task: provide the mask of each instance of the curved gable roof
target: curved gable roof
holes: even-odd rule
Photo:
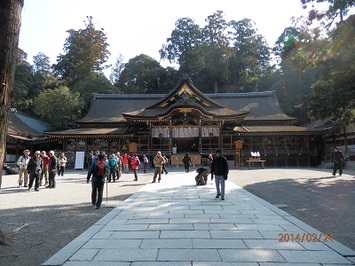
[[[228,108],[234,109],[237,107],[239,111],[249,112],[249,115],[245,119],[245,121],[270,120],[272,121],[279,120],[293,121],[295,118],[289,116],[284,113],[281,108],[278,101],[275,91],[264,91],[262,92],[233,93],[227,93],[205,94],[210,98]]]
[[[111,124],[127,122],[126,118],[135,116],[148,117],[153,117],[159,115],[164,116],[174,109],[182,107],[185,103],[196,109],[199,105],[199,110],[203,112],[207,115],[213,114],[219,116],[227,115],[234,116],[247,115],[244,122],[263,121],[294,121],[295,119],[286,115],[281,109],[277,99],[275,91],[254,92],[242,93],[219,93],[205,94],[198,90],[188,80],[183,80],[180,84],[167,94],[94,94],[90,108],[85,117],[78,121],[79,124],[102,124],[109,123]]]

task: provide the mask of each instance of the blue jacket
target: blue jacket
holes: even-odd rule
[[[110,157],[108,161],[109,167],[112,168],[117,168],[118,164],[117,166],[117,162],[116,158]]]
[[[87,177],[87,183],[89,182],[91,175],[92,177],[92,182],[95,183],[105,183],[106,178],[105,177],[110,173],[110,169],[108,164],[106,161],[105,166],[105,176],[103,178],[95,176],[94,171],[96,166],[96,162],[92,164],[88,172]]]

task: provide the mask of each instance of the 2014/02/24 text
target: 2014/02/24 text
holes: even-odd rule
[[[334,235],[333,233],[329,234],[323,233],[295,233],[297,234],[291,233],[279,233],[279,242],[292,242],[296,241],[297,242],[323,242],[334,241]]]

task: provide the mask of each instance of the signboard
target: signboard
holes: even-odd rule
[[[243,141],[239,140],[235,141],[235,146],[237,150],[239,150],[243,148]]]
[[[75,157],[75,165],[74,169],[77,170],[82,170],[84,169],[85,153],[84,151],[77,151]]]

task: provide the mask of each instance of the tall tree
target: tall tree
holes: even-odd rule
[[[39,52],[37,55],[33,56],[34,70],[37,73],[47,76],[51,73],[51,68],[50,61],[49,57],[44,54],[43,52]]]
[[[177,20],[175,24],[175,28],[172,32],[170,37],[167,39],[167,43],[163,45],[159,52],[162,59],[167,59],[171,63],[173,62],[181,64],[183,63],[180,61],[184,52],[190,53],[200,46],[198,45],[201,44],[202,33],[200,27],[190,18],[185,17]]]
[[[235,50],[235,57],[230,59],[230,69],[233,79],[231,82],[242,91],[259,91],[262,77],[269,73],[270,61],[270,50],[265,39],[262,35],[258,34],[254,23],[249,19],[244,19],[239,21],[231,21],[231,41],[233,42],[233,46]]]
[[[6,151],[6,143],[9,112],[11,101],[11,96],[14,78],[14,74],[16,63],[20,29],[21,21],[21,12],[24,4],[24,0],[2,0],[0,3],[0,169],[3,169],[4,158]],[[0,244],[6,244],[6,240],[0,228]],[[2,171],[0,171],[0,189],[2,182]]]
[[[164,92],[160,82],[164,80],[165,70],[156,60],[146,55],[142,54],[129,60],[129,61],[125,66],[120,76],[119,82],[117,84],[120,90],[125,93],[155,93]]]
[[[91,73],[93,74],[89,74],[81,81],[76,83],[72,88],[72,92],[76,92],[80,94],[81,99],[83,102],[83,108],[81,113],[86,113],[89,109],[92,98],[93,93],[103,93],[101,94],[107,93],[105,94],[115,93],[119,92],[110,82],[104,74],[100,73]]]
[[[317,63],[323,65],[324,69],[322,77],[316,82],[312,86],[311,94],[309,98],[310,117],[314,119],[319,119],[329,117],[342,122],[343,127],[354,121],[355,115],[355,52],[355,15],[351,15],[347,20],[340,22],[334,30],[330,32],[329,37],[321,46],[317,46],[317,56],[312,56],[318,58]]]
[[[300,0],[302,4],[304,9],[309,9],[309,15],[308,20],[311,24],[315,20],[322,21],[322,23],[327,29],[331,26],[338,16],[341,23],[344,19],[344,18],[348,13],[351,8],[355,7],[355,0]],[[328,9],[317,9],[316,3],[328,4]]]
[[[61,87],[53,90],[52,89],[48,89],[40,93],[38,97],[35,100],[34,110],[36,114],[44,121],[50,124],[54,128],[60,130],[69,128],[73,126],[77,120],[81,115],[82,105],[82,101],[80,98],[80,94],[76,92],[75,93],[71,92],[69,88],[65,87]]]
[[[121,74],[124,68],[123,57],[121,53],[117,59],[116,57],[116,61],[115,64],[112,68],[110,76],[110,80],[113,85],[116,85],[118,82]]]
[[[67,31],[69,35],[64,45],[64,54],[60,54],[57,58],[57,64],[54,65],[55,74],[62,79],[65,80],[67,85],[71,87],[76,83],[84,79],[89,74],[100,72],[110,66],[105,64],[110,54],[108,50],[108,46],[106,34],[104,33],[104,29],[97,30],[90,15],[85,23],[85,29],[75,30],[71,29]]]
[[[177,21],[170,37],[160,51],[161,58],[178,63],[180,75],[187,73],[193,80],[197,87],[203,88],[203,92],[234,91],[238,87],[248,91],[254,91],[259,90],[262,83],[262,79],[266,80],[271,78],[272,73],[269,62],[270,58],[270,52],[265,40],[262,36],[258,34],[252,22],[246,19],[242,21],[238,22],[233,21],[229,22],[224,19],[224,15],[222,11],[217,11],[205,19],[206,25],[202,28],[191,19],[187,18],[182,18]]]

